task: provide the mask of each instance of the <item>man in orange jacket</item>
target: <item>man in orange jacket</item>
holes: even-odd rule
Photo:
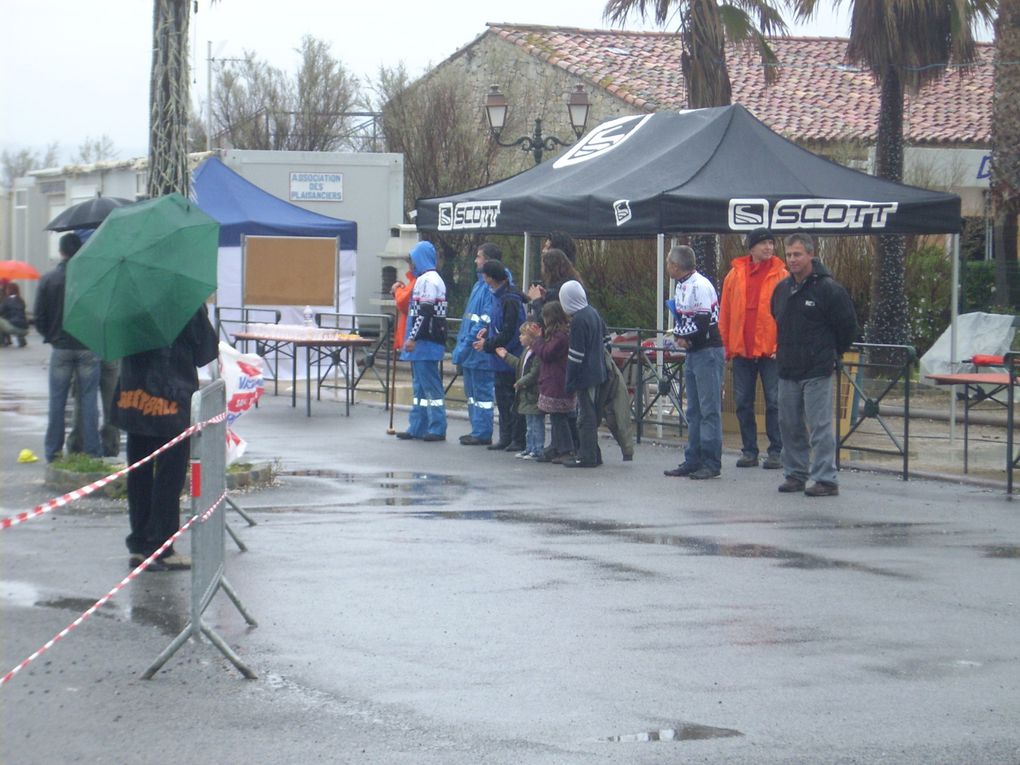
[[[766,433],[769,443],[767,457],[761,465],[767,469],[780,469],[782,444],[778,418],[778,374],[776,362],[777,330],[770,308],[771,297],[776,285],[789,275],[782,261],[775,254],[775,240],[768,229],[758,228],[748,234],[746,244],[748,255],[734,259],[723,284],[719,321],[719,326],[727,358],[731,363],[735,402],[742,443],[742,453],[736,467],[756,467],[759,463],[757,424],[754,410],[756,382],[760,376],[765,399]]]

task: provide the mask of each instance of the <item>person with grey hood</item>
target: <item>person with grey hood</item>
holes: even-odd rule
[[[563,466],[574,468],[582,467],[593,468],[602,464],[601,452],[598,444],[597,431],[599,418],[596,400],[597,389],[608,379],[604,360],[608,332],[602,318],[596,310],[588,304],[586,293],[579,282],[571,279],[560,287],[559,300],[570,321],[568,358],[565,389],[567,393],[576,393],[579,407],[578,429],[579,433],[579,446],[576,459],[564,462]]]

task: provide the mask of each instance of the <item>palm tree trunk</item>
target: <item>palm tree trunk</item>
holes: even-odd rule
[[[905,288],[905,240],[903,235],[887,235],[876,236],[871,286],[871,299],[870,318],[866,334],[868,342],[887,344],[909,344]],[[904,88],[899,74],[894,68],[886,69],[881,85],[881,103],[876,145],[876,176],[901,183],[903,175],[903,106]]]
[[[190,15],[190,0],[155,0],[153,19],[153,52],[150,82],[150,125],[149,170],[147,190],[150,197],[157,197],[173,192],[188,196],[189,178],[187,143],[189,96],[188,63],[188,31]]]
[[[1010,272],[1016,269],[1018,252],[1017,217],[1020,212],[1020,68],[1014,63],[1020,60],[1020,0],[1000,0],[995,26],[996,66],[994,85],[992,130],[993,161],[991,191],[995,209],[994,232],[994,254],[996,269],[996,305],[1004,308],[1013,305],[1010,290]]]

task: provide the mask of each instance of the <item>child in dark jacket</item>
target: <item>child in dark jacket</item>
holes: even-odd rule
[[[542,363],[539,379],[539,410],[550,415],[551,431],[551,444],[540,461],[560,463],[573,457],[576,446],[576,395],[565,390],[569,337],[569,320],[558,301],[545,303],[542,309],[543,329],[534,329],[531,348]]]
[[[536,459],[544,454],[545,426],[545,416],[539,407],[539,382],[541,363],[531,348],[534,335],[541,330],[535,322],[525,322],[520,326],[519,337],[523,350],[519,358],[500,347],[496,349],[496,354],[508,364],[514,368],[516,373],[514,409],[516,414],[524,417],[526,422],[526,444],[524,450],[517,454],[517,458]]]

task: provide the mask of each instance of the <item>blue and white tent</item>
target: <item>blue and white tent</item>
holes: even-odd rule
[[[209,157],[193,171],[191,196],[201,209],[220,223],[220,240],[217,299],[218,306],[245,307],[243,299],[243,236],[321,237],[336,238],[339,243],[339,281],[336,292],[336,305],[312,305],[313,310],[354,313],[357,235],[357,224],[352,221],[329,217],[300,207],[277,197],[257,186],[229,168],[218,157]],[[303,306],[264,306],[281,310],[283,323],[301,323]]]

